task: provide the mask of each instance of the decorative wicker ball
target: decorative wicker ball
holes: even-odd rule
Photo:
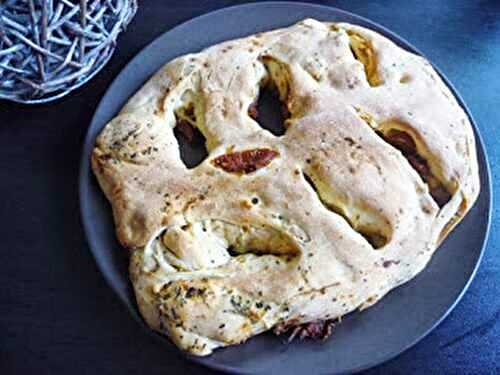
[[[38,103],[47,102],[61,97],[85,83],[103,67],[111,57],[116,45],[117,36],[127,25],[137,10],[137,0],[0,0],[0,98],[26,103]]]

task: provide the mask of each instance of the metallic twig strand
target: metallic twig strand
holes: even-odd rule
[[[137,10],[137,0],[5,0],[0,3],[0,98],[25,103],[41,103],[51,101],[61,97],[85,83],[97,73],[108,61],[114,51],[119,33],[125,29]]]

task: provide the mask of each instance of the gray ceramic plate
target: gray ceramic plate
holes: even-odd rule
[[[350,372],[370,367],[392,358],[420,340],[442,321],[460,299],[474,275],[481,258],[489,227],[491,204],[490,176],[483,144],[475,127],[482,187],[478,201],[466,218],[446,240],[437,252],[426,269],[412,281],[390,293],[380,302],[364,312],[351,314],[336,329],[333,336],[325,343],[296,341],[288,345],[283,344],[281,339],[270,334],[263,334],[242,345],[220,350],[206,358],[190,358],[210,367],[232,372],[247,373],[281,373],[285,374]],[[193,19],[163,34],[136,56],[113,82],[97,109],[85,140],[81,165],[80,184],[81,213],[90,248],[100,269],[111,286],[137,321],[169,350],[177,350],[164,338],[148,329],[139,316],[127,274],[127,261],[125,253],[115,239],[110,207],[101,192],[90,170],[89,159],[95,138],[104,125],[116,114],[127,99],[156,71],[165,63],[175,57],[222,41],[288,25],[307,17],[328,21],[346,21],[369,27],[385,35],[406,49],[419,53],[407,42],[380,26],[360,17],[334,8],[298,3],[277,2],[244,5],[224,9]],[[464,108],[464,103],[452,88]]]

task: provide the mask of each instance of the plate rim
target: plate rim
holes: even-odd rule
[[[484,255],[487,245],[490,232],[493,206],[493,194],[491,172],[488,154],[479,128],[470,110],[460,94],[451,82],[431,60],[404,38],[393,32],[384,26],[370,19],[334,6],[312,3],[284,1],[269,1],[267,2],[252,2],[219,8],[188,19],[162,32],[143,47],[123,66],[106,89],[94,111],[83,141],[78,178],[78,192],[80,215],[86,242],[98,269],[107,284],[136,321],[147,330],[148,334],[163,344],[169,340],[150,329],[135,308],[128,303],[128,299],[119,292],[114,286],[110,276],[98,259],[95,250],[98,246],[93,239],[92,226],[87,216],[89,202],[87,198],[87,192],[90,188],[87,178],[91,170],[89,157],[95,143],[95,139],[90,130],[96,126],[98,115],[102,112],[109,95],[117,84],[123,72],[139,60],[141,54],[166,34],[180,27],[188,27],[190,23],[197,22],[204,18],[209,18],[219,13],[230,12],[237,8],[275,6],[292,6],[333,10],[340,15],[355,18],[375,27],[377,31],[397,44],[402,43],[404,48],[425,58],[431,65],[448,87],[470,120],[476,140],[476,153],[481,152],[484,158],[484,174],[487,181],[481,182],[482,188],[479,194],[487,194],[487,220],[478,256],[471,273],[461,291],[454,299],[453,303],[447,307],[446,311],[425,331],[405,346],[373,361],[352,369],[353,374],[382,364],[400,355],[417,344],[425,338],[445,320],[461,300],[475,277]],[[204,361],[204,357],[198,357],[177,349],[184,357],[200,365],[226,373],[249,374],[244,369],[228,365]]]

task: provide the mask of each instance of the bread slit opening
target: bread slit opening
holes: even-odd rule
[[[206,146],[206,139],[202,132],[197,128],[197,118],[194,105],[192,102],[179,108],[175,112],[176,123],[173,131],[179,146],[181,160],[188,169],[194,168],[205,160],[208,155],[208,152]]]
[[[337,203],[333,197],[327,197],[333,194],[326,194],[323,190],[327,190],[319,187],[320,183],[312,178],[307,174],[303,172],[304,180],[310,185],[317,195],[321,203],[329,210],[342,217],[348,223],[351,228],[365,238],[375,250],[381,248],[387,244],[389,239],[382,229],[377,227],[375,223],[380,222],[379,218],[373,217],[372,213],[360,211],[362,210],[356,206],[348,207],[340,202]]]
[[[265,55],[259,58],[262,63],[265,70],[265,75],[259,84],[258,94],[255,100],[248,108],[248,115],[252,118],[263,128],[269,131],[276,136],[281,136],[286,132],[288,121],[291,117],[288,100],[290,89],[290,74],[285,64],[271,56]]]
[[[451,198],[451,194],[444,185],[432,172],[427,160],[418,153],[416,142],[410,134],[402,130],[392,128],[387,130],[377,130],[377,134],[392,146],[399,150],[408,161],[413,168],[420,176],[424,182],[428,185],[430,194],[439,207],[441,208],[449,202]]]
[[[419,175],[424,182],[428,185],[429,193],[438,206],[441,208],[449,202],[453,194],[436,172],[434,167],[434,171],[429,161],[424,155],[429,153],[422,149],[423,145],[418,145],[407,124],[399,121],[393,120],[377,123],[372,116],[359,108],[355,107],[356,112],[363,121],[373,129],[378,136],[393,147],[400,151],[407,160],[411,166]]]
[[[234,256],[242,260],[247,256],[273,256],[282,258],[286,260],[291,259],[301,254],[299,245],[296,238],[287,232],[265,225],[239,224],[217,219],[207,219],[180,226],[173,226],[166,229],[156,236],[147,247],[147,253],[156,258],[160,257],[165,269],[187,271],[216,268],[225,264]]]
[[[260,88],[257,99],[252,103],[248,109],[248,115],[258,123],[263,128],[269,131],[276,136],[280,136],[284,134],[286,130],[284,124],[290,115],[285,104],[282,103],[279,98],[279,94],[276,89],[272,87],[269,83],[265,83]]]
[[[367,80],[370,86],[380,86],[383,82],[379,76],[377,66],[377,57],[374,49],[370,41],[360,34],[350,30],[346,30],[349,37],[350,47],[352,53],[355,59],[359,61],[363,64]]]

